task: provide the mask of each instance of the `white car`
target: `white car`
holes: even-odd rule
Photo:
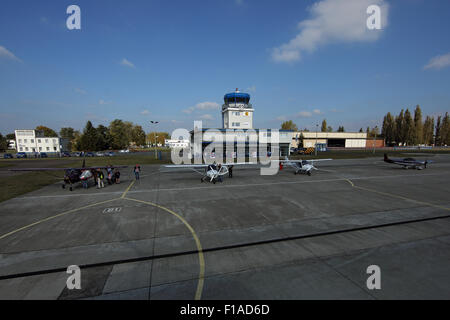
[[[105,154],[101,152],[97,152],[95,155],[99,157],[101,157],[105,156]]]
[[[127,153],[131,152],[127,149],[123,149],[125,150],[121,150],[118,152],[123,153]]]

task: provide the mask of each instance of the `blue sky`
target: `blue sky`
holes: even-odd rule
[[[89,119],[95,124],[107,124],[116,117],[137,123],[150,132],[149,120],[159,120],[158,130],[170,131],[180,127],[192,129],[194,120],[205,119],[207,127],[220,127],[220,109],[224,94],[237,88],[249,93],[255,110],[254,128],[278,128],[284,119],[293,120],[299,127],[312,129],[325,118],[334,129],[343,124],[348,131],[380,124],[385,113],[389,111],[397,114],[401,108],[413,108],[419,103],[424,114],[437,115],[450,110],[450,2],[446,0],[336,0],[308,1],[270,0],[116,1],[38,1],[2,0],[0,11],[0,132],[6,134],[17,128],[33,128],[41,124],[57,130],[68,125],[81,130]],[[382,30],[368,30],[365,26],[367,16],[365,9],[371,3],[381,7]],[[66,26],[66,7],[76,3],[81,9],[81,30],[68,30]]]

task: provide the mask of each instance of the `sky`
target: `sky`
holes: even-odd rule
[[[361,128],[380,126],[384,115],[389,111],[398,114],[402,108],[414,109],[419,104],[424,115],[438,115],[450,110],[450,0],[296,0],[199,0],[187,1],[153,0],[107,1],[98,0],[44,1],[2,0],[0,8],[0,133],[6,134],[18,129],[31,129],[43,124],[57,131],[63,126],[82,130],[87,120],[104,125],[115,119],[131,121],[142,126],[146,132],[155,130],[171,132],[177,128],[193,129],[193,120],[203,120],[204,127],[221,127],[221,109],[224,94],[238,89],[250,94],[254,112],[254,128],[279,128],[283,120],[292,120],[301,128],[313,130],[324,119],[335,129],[343,125],[347,131],[357,131]],[[73,3],[81,9],[81,29],[68,30],[66,22],[70,15],[65,11]],[[370,15],[365,11],[370,4],[380,7],[381,29],[368,30],[366,22]],[[159,121],[156,127],[150,125],[150,120]]]

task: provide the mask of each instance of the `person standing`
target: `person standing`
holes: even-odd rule
[[[120,182],[120,173],[118,169],[116,169],[114,174],[115,178],[115,183],[119,184]]]
[[[232,178],[233,174],[232,172],[233,168],[233,165],[232,165],[228,167],[229,178]]]
[[[97,189],[98,188],[104,188],[104,184],[103,179],[104,179],[104,175],[101,169],[98,169],[97,179],[98,185]]]
[[[140,176],[139,177],[140,171],[140,166],[137,164],[134,168],[134,172],[136,180],[139,180]]]

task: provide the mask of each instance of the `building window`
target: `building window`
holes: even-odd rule
[[[36,140],[39,142],[37,143],[41,143],[41,139]]]
[[[25,147],[25,151],[28,151],[28,147]]]
[[[55,139],[53,139],[53,143],[56,144],[57,142],[57,140]]]
[[[55,147],[53,147],[53,148],[55,152],[57,148]]]
[[[39,151],[42,151],[42,147],[39,147]]]
[[[23,151],[23,147],[19,147],[19,150],[22,151]]]
[[[21,143],[22,143],[22,139],[18,139],[18,142]]]
[[[51,149],[48,147],[46,147],[47,151],[49,151]]]
[[[239,127],[240,125],[239,121],[238,123],[237,121],[235,124],[236,127]]]
[[[29,140],[32,142],[30,143],[34,143],[34,139]]]
[[[45,139],[45,143],[48,143],[48,139]]]
[[[27,139],[24,139],[24,143],[27,143]]]

